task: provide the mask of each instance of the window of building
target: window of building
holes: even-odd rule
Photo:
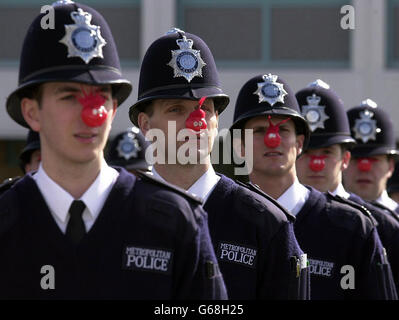
[[[350,31],[341,29],[340,23],[342,16],[340,10],[343,5],[351,4],[349,0],[328,0],[322,1],[302,0],[177,0],[178,14],[178,26],[184,30],[198,35],[206,41],[213,53],[219,65],[231,67],[242,66],[310,67],[340,67],[347,68],[350,64]]]
[[[114,0],[110,1],[102,0],[85,0],[84,4],[92,7],[101,13],[109,24],[115,41],[117,46],[122,65],[137,65],[140,57],[140,0]],[[55,1],[31,0],[2,0],[0,3],[0,37],[1,41],[0,60],[0,65],[17,65],[19,60],[24,38],[29,26],[33,20],[40,12],[42,6],[53,3]]]
[[[389,0],[386,5],[387,23],[386,25],[387,31],[386,33],[387,37],[386,41],[387,45],[387,59],[386,64],[388,68],[399,68],[399,38],[398,40],[399,34],[399,0]]]

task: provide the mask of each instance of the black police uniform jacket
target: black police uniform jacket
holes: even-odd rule
[[[380,267],[383,260],[381,242],[372,221],[365,215],[348,204],[339,202],[332,194],[324,194],[311,187],[307,186],[310,191],[309,196],[302,209],[298,212],[294,226],[295,234],[302,249],[307,252],[310,264],[311,288],[311,299],[332,299],[336,300],[347,299],[389,299],[390,295],[386,294],[385,281],[382,277]],[[354,288],[350,285],[354,284]]]
[[[291,258],[300,256],[303,252],[300,248],[293,232],[293,223],[285,213],[269,200],[232,180],[222,174],[220,179],[212,191],[204,205],[204,209],[208,214],[209,229],[217,258],[227,289],[229,299],[298,299],[298,289],[294,283],[296,281]]]
[[[4,180],[0,185],[0,195],[5,192],[12,187],[15,183],[21,179],[21,177],[19,176],[11,178],[9,178]]]
[[[383,204],[380,203],[376,201],[372,201],[370,202],[373,206],[377,207],[387,214],[393,218],[397,221],[399,221],[399,207],[398,207],[394,210],[389,209],[388,207]]]
[[[217,265],[217,261],[210,241],[206,215],[198,202],[145,177],[137,178],[119,167],[120,173],[94,225],[76,247],[69,241],[56,224],[33,178],[27,175],[1,196],[0,204],[0,298],[70,299],[227,299],[225,286]],[[54,273],[54,289],[44,289],[42,284],[51,273],[43,272],[43,266],[52,266]]]
[[[350,193],[349,200],[353,201],[365,207],[370,212],[377,222],[377,230],[380,237],[382,243],[387,252],[388,258],[392,271],[392,272],[396,286],[397,293],[399,290],[399,221],[395,220],[393,217],[388,215],[383,211],[379,208],[365,201],[356,194]]]

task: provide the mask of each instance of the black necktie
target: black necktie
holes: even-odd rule
[[[69,210],[70,218],[67,227],[66,231],[66,235],[76,246],[81,240],[86,232],[85,225],[82,218],[82,214],[86,206],[83,201],[79,200],[74,200],[71,205]]]

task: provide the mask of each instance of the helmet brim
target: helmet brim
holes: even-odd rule
[[[11,93],[7,99],[6,105],[7,111],[13,120],[24,127],[29,128],[29,126],[23,117],[21,109],[21,100],[24,96],[24,91],[35,85],[51,82],[73,82],[92,85],[102,85],[109,84],[112,86],[113,96],[118,102],[118,106],[124,102],[130,94],[132,90],[132,86],[130,81],[121,78],[121,75],[118,69],[107,67],[68,66],[63,68],[57,68],[36,74],[31,77],[27,80],[23,79],[23,84],[19,86],[16,90]]]
[[[326,134],[320,133],[322,134],[311,134],[309,140],[308,149],[315,149],[328,147],[336,144],[340,144],[344,145],[349,149],[355,146],[356,145],[356,141],[349,135],[341,134],[343,135],[330,134]]]
[[[219,115],[223,112],[229,103],[230,99],[226,94],[224,94],[220,88],[212,86],[208,87],[200,86],[202,87],[186,86],[180,86],[178,85],[174,88],[169,87],[161,88],[156,90],[145,93],[140,97],[138,101],[129,108],[129,116],[131,121],[134,125],[138,127],[138,114],[143,111],[143,106],[149,102],[156,99],[181,99],[198,100],[205,96],[214,100],[215,108]]]
[[[352,156],[355,157],[368,157],[380,155],[390,155],[395,156],[396,159],[399,154],[398,150],[388,146],[374,146],[370,144],[371,145],[356,145],[351,151]]]
[[[310,130],[308,123],[303,117],[293,110],[285,107],[273,108],[269,108],[265,109],[262,105],[262,107],[254,108],[247,112],[239,116],[230,128],[230,131],[234,129],[242,129],[246,121],[252,118],[263,115],[286,116],[290,117],[295,123],[297,133],[305,136],[303,147],[303,151],[306,150],[309,142]]]

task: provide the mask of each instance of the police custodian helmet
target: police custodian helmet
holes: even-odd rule
[[[300,106],[302,115],[308,122],[311,132],[308,149],[313,149],[327,147],[336,144],[345,144],[348,148],[354,145],[355,141],[351,136],[347,115],[342,101],[326,82],[319,79],[311,83],[305,88],[296,93],[296,97]]]
[[[357,145],[350,151],[354,157],[368,157],[378,155],[398,155],[398,150],[396,149],[395,136],[393,124],[389,115],[371,99],[366,99],[361,104],[347,111],[347,115],[349,120],[352,137],[356,139]]]
[[[128,170],[135,169],[139,169],[147,171],[151,171],[151,166],[147,162],[145,158],[145,153],[147,148],[150,144],[145,138],[138,128],[134,126],[120,133],[112,140],[105,158],[109,165],[120,166]]]
[[[394,172],[393,172],[392,176],[388,179],[387,184],[387,192],[390,193],[399,192],[399,162],[397,162],[395,166]]]
[[[20,162],[20,166],[23,172],[25,172],[25,165],[30,162],[30,158],[32,154],[35,150],[40,150],[40,138],[39,133],[34,131],[30,129],[27,136],[26,145],[19,155]]]
[[[278,76],[270,74],[259,75],[254,77],[247,81],[241,89],[237,98],[233,120],[233,124],[230,129],[237,129],[242,128],[247,120],[254,117],[264,115],[278,115],[290,117],[294,121],[296,128],[296,133],[305,135],[304,149],[308,143],[309,135],[309,127],[307,122],[302,116],[294,93],[285,81]]]
[[[146,104],[152,100],[157,99],[186,99],[197,100],[205,96],[214,99],[215,108],[219,114],[225,109],[229,102],[229,97],[223,93],[219,77],[214,58],[210,50],[204,41],[196,35],[185,32],[179,29],[174,28],[170,32],[154,41],[148,49],[145,55],[141,66],[138,93],[138,100],[129,110],[130,119],[134,125],[138,126],[138,115]]]
[[[36,85],[47,82],[75,82],[96,85],[111,84],[114,97],[118,100],[118,106],[128,97],[132,89],[130,82],[122,77],[118,53],[109,27],[104,18],[95,10],[87,6],[66,0],[55,2],[52,6],[54,10],[54,29],[49,28],[45,29],[41,27],[41,21],[45,13],[39,14],[30,26],[24,41],[20,60],[19,75],[19,87],[9,95],[6,104],[9,116],[22,126],[29,127],[22,116],[20,104],[22,98],[27,96],[27,92]]]

